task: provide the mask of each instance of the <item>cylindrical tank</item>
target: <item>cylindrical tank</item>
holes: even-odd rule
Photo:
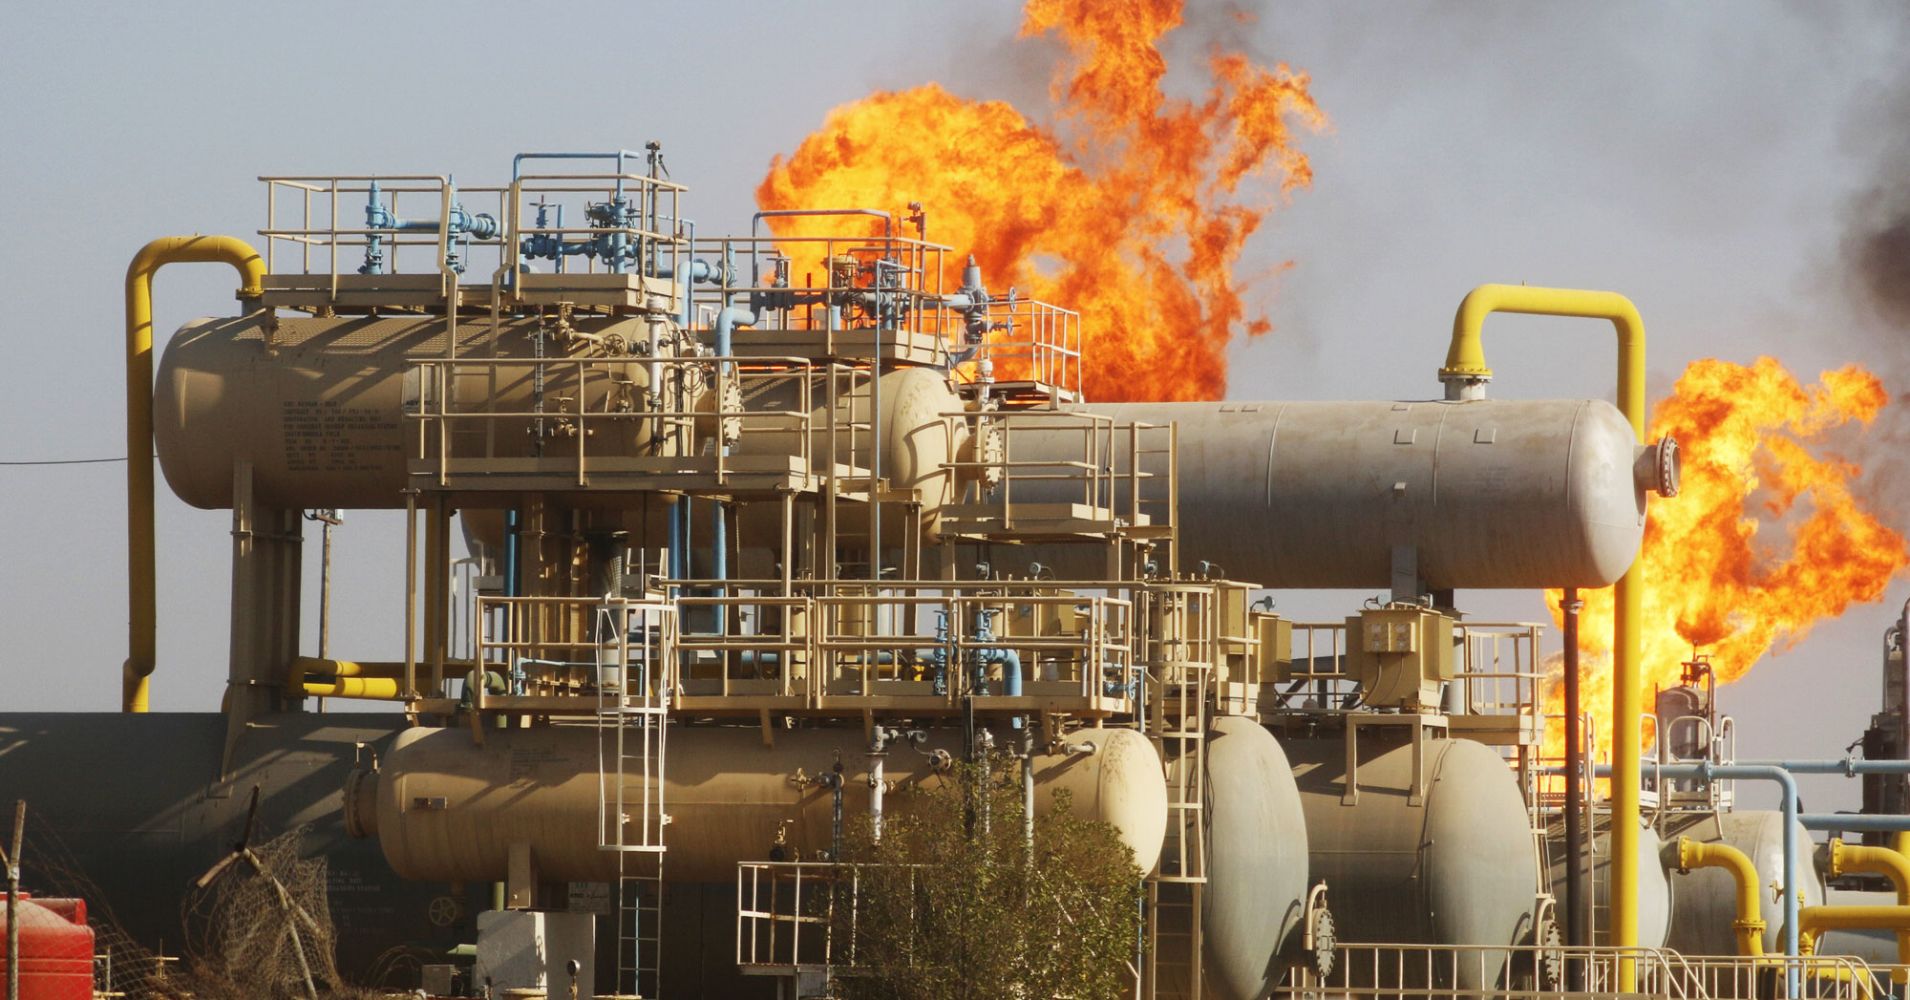
[[[406,407],[426,391],[410,362],[447,356],[447,327],[443,316],[277,318],[269,331],[260,313],[245,317],[201,320],[187,324],[170,340],[159,364],[154,403],[154,427],[158,457],[167,482],[180,498],[202,509],[231,506],[234,462],[252,463],[254,493],[262,504],[281,507],[402,508],[410,458],[418,451],[418,428],[406,418]],[[552,363],[539,381],[532,367],[512,365],[493,370],[475,366],[462,369],[450,390],[454,400],[492,400],[497,408],[531,412],[540,392],[554,429],[561,411],[623,412],[638,404],[650,378],[643,358],[599,364],[580,391],[576,366]],[[459,328],[459,358],[531,358],[538,336],[536,318],[506,319],[494,341],[488,321],[466,320]],[[487,449],[499,457],[528,457],[536,440],[527,421],[498,420],[488,440],[484,421],[461,421],[453,445]],[[572,326],[595,341],[648,346],[650,324],[641,318],[577,317]],[[636,455],[649,439],[651,421],[619,421],[620,433],[594,432],[586,442],[590,455]],[[580,339],[570,349],[546,342],[546,351],[557,359],[599,349]],[[576,448],[575,439],[551,438],[551,448]]]
[[[20,1000],[90,1000],[93,996],[94,931],[86,925],[83,901],[63,899],[40,901],[23,892],[18,900]],[[0,904],[0,940],[4,940],[8,928],[5,907]],[[5,980],[9,956],[0,948],[0,982]]]
[[[1663,842],[1651,826],[1643,826],[1638,835],[1638,945],[1646,948],[1663,947],[1669,932],[1672,909],[1672,889],[1663,858]],[[1547,829],[1550,886],[1558,905],[1557,919],[1562,935],[1565,929],[1567,851],[1564,840],[1563,819],[1553,819]],[[1610,868],[1609,831],[1601,829],[1595,834],[1594,855],[1585,885],[1598,912],[1609,912]],[[1610,925],[1607,921],[1595,927],[1594,945],[1611,944]]]
[[[1731,955],[1736,951],[1732,922],[1736,919],[1736,885],[1731,873],[1719,868],[1703,868],[1673,875],[1674,892],[1671,928],[1665,944],[1682,953],[1700,955]],[[1779,885],[1783,880],[1783,813],[1772,810],[1741,810],[1718,814],[1703,814],[1693,819],[1666,825],[1663,840],[1674,845],[1680,836],[1708,843],[1722,842],[1745,852],[1757,870],[1761,886]],[[1824,887],[1811,855],[1811,838],[1801,824],[1793,829],[1798,851],[1797,870],[1801,882],[1802,906],[1820,905],[1824,899]],[[1782,908],[1766,894],[1764,950],[1768,953],[1782,953]]]
[[[1422,749],[1423,791],[1414,795],[1414,747],[1375,727],[1362,727],[1358,736],[1357,793],[1348,799],[1345,740],[1337,738],[1287,740],[1283,745],[1292,761],[1306,819],[1312,879],[1325,879],[1339,939],[1358,942],[1504,946],[1522,943],[1532,934],[1539,888],[1538,858],[1523,800],[1507,763],[1486,745],[1467,740],[1425,738]],[[1456,960],[1458,989],[1480,989],[1497,980],[1505,956],[1461,954]]]
[[[529,844],[541,879],[597,882],[617,877],[617,854],[599,849],[599,738],[592,728],[547,726],[487,732],[480,747],[464,729],[411,728],[396,735],[375,777],[358,777],[348,794],[347,823],[358,836],[375,835],[393,869],[405,879],[459,882],[504,879],[511,844]],[[845,817],[866,816],[868,808],[868,757],[860,728],[778,731],[770,748],[756,727],[672,727],[667,739],[665,811],[668,815],[666,878],[688,882],[733,882],[738,861],[764,859],[782,831],[788,848],[806,859],[832,846],[833,793],[813,780],[832,769],[839,755],[844,767]],[[1065,788],[1078,815],[1110,824],[1144,870],[1152,869],[1165,835],[1166,790],[1158,755],[1144,736],[1130,729],[1085,729],[1069,735],[1070,741],[1095,744],[1096,752],[1036,757],[1037,808]],[[924,754],[890,752],[884,774],[894,788],[885,798],[885,809],[906,810],[909,788],[941,781]],[[930,746],[959,751],[959,733],[933,730]]]
[[[1208,880],[1203,899],[1204,993],[1218,1000],[1254,1000],[1267,995],[1280,971],[1276,957],[1300,929],[1308,887],[1308,840],[1306,822],[1290,764],[1278,741],[1252,719],[1224,715],[1213,722],[1208,735],[1205,808],[1208,842]]]
[[[1641,451],[1624,416],[1604,401],[1477,401],[1085,404],[1077,408],[1125,421],[1178,425],[1181,562],[1212,560],[1233,577],[1272,587],[1382,587],[1391,583],[1396,549],[1412,548],[1418,576],[1429,589],[1609,586],[1631,564],[1642,535],[1646,499],[1633,470]],[[1079,458],[1080,434],[1029,427],[1013,431],[1008,452],[1016,460]],[[1016,483],[1016,499],[1043,500],[1041,482]],[[1042,562],[1065,558],[1066,552],[1042,553]]]

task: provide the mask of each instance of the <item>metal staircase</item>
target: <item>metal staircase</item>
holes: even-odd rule
[[[669,820],[664,797],[668,713],[675,686],[673,666],[678,622],[676,608],[665,604],[606,598],[597,610],[594,633],[598,648],[596,725],[599,751],[599,849],[618,853],[618,880],[616,898],[616,992],[623,996],[656,997],[659,989],[665,834]]]

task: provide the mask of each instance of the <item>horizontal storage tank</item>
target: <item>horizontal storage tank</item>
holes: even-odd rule
[[[529,844],[541,880],[603,881],[617,878],[617,855],[599,848],[599,738],[592,727],[545,727],[487,732],[480,747],[465,728],[410,728],[395,736],[376,773],[361,772],[347,791],[347,824],[357,836],[376,836],[391,867],[405,879],[458,882],[503,880],[511,844]],[[686,882],[734,883],[738,861],[767,859],[780,829],[803,859],[813,859],[832,845],[833,793],[812,780],[843,761],[846,818],[867,817],[869,794],[866,742],[860,728],[780,731],[769,748],[757,727],[672,727],[667,739],[665,877]],[[1044,809],[1058,791],[1068,790],[1077,816],[1109,823],[1147,871],[1158,858],[1166,829],[1166,789],[1159,758],[1146,737],[1131,729],[1085,729],[1069,734],[1069,741],[1092,743],[1096,752],[1036,757],[1037,807]],[[886,810],[906,810],[910,788],[942,781],[924,753],[891,751],[885,759]],[[930,746],[959,754],[960,733],[932,729]]]
[[[1672,886],[1663,855],[1664,843],[1652,827],[1642,825],[1637,839],[1638,875],[1638,946],[1652,948],[1664,946],[1669,932],[1672,909]],[[1565,922],[1567,849],[1564,839],[1563,820],[1562,815],[1549,823],[1547,833],[1550,885],[1558,907],[1557,919],[1563,935]],[[1595,835],[1594,855],[1585,884],[1599,913],[1609,913],[1610,869],[1609,831],[1602,821]],[[1611,943],[1611,929],[1608,921],[1595,927],[1594,944],[1608,947]]]
[[[1270,402],[1087,404],[1076,408],[1124,421],[1178,425],[1181,564],[1209,559],[1232,577],[1276,588],[1344,588],[1390,586],[1396,548],[1413,548],[1420,578],[1428,588],[1606,587],[1630,566],[1641,540],[1646,499],[1633,468],[1642,453],[1625,418],[1606,401]],[[1080,458],[1081,433],[1029,427],[1011,433],[1007,455],[1014,461]],[[1043,500],[1043,483],[1016,483],[1016,500]],[[1055,500],[1068,484],[1050,483]],[[1066,557],[1044,552],[1042,562]]]
[[[1277,955],[1296,940],[1301,930],[1308,887],[1308,841],[1305,817],[1289,760],[1277,740],[1253,719],[1224,715],[1213,722],[1208,735],[1205,810],[1208,839],[1208,883],[1203,898],[1204,990],[1208,997],[1229,1000],[1255,1000],[1268,994],[1281,970]]]
[[[1673,874],[1673,912],[1666,946],[1689,955],[1731,955],[1737,951],[1732,927],[1736,917],[1736,883],[1725,869],[1707,867]],[[1663,829],[1663,841],[1674,845],[1681,836],[1705,843],[1725,843],[1745,853],[1757,870],[1762,887],[1783,884],[1783,813],[1772,810],[1740,810],[1718,814],[1704,814],[1668,822]],[[1800,824],[1793,829],[1798,855],[1796,867],[1802,886],[1801,906],[1819,906],[1824,900],[1824,887],[1813,859],[1812,840]],[[1768,892],[1764,898],[1764,951],[1781,955],[1783,914],[1780,900]]]
[[[186,325],[169,341],[159,363],[154,401],[154,430],[159,461],[168,484],[183,501],[205,509],[231,506],[234,462],[251,462],[258,502],[275,507],[402,508],[409,460],[418,452],[418,427],[406,417],[407,407],[427,392],[411,362],[447,356],[447,325],[443,316],[278,318],[269,332],[260,313],[244,317],[200,320]],[[580,391],[577,368],[560,359],[597,349],[581,340],[571,348],[546,343],[554,362],[547,367],[540,391],[554,422],[559,409],[620,410],[642,395],[649,380],[643,358],[615,359],[594,367]],[[532,366],[511,365],[490,369],[475,365],[461,369],[450,391],[456,400],[495,399],[503,409],[535,411],[539,389]],[[539,325],[535,318],[506,319],[494,344],[488,320],[466,319],[458,328],[458,357],[476,361],[496,357],[531,358]],[[529,420],[461,421],[455,445],[466,455],[490,447],[499,456],[530,456],[533,442]],[[648,345],[651,324],[640,318],[577,317],[573,328],[597,341]],[[618,423],[627,433],[594,433],[586,443],[591,455],[642,454],[654,422],[632,419]],[[576,448],[575,438],[550,438],[550,448]],[[495,423],[496,434],[486,439],[485,423]]]
[[[1325,880],[1339,941],[1503,946],[1527,943],[1534,931],[1539,888],[1538,857],[1523,799],[1508,765],[1493,749],[1469,740],[1426,738],[1423,748],[1423,789],[1413,795],[1414,748],[1376,726],[1361,727],[1358,740],[1357,795],[1348,797],[1345,740],[1336,738],[1286,740],[1283,745],[1292,762],[1306,820],[1312,880]],[[1457,956],[1458,982],[1442,985],[1469,990],[1491,986],[1503,970],[1504,954],[1462,952]]]

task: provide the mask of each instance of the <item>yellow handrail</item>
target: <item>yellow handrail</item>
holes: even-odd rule
[[[241,284],[236,296],[243,301],[259,299],[266,268],[258,253],[247,242],[230,236],[170,236],[148,242],[133,258],[126,275],[126,417],[128,522],[129,654],[123,669],[122,710],[129,713],[148,710],[150,678],[156,664],[157,629],[154,521],[152,313],[151,309],[152,281],[159,268],[171,263],[224,262],[239,270]]]

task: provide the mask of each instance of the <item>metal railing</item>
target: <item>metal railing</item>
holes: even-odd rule
[[[1031,382],[1057,389],[1066,395],[1079,396],[1082,386],[1082,349],[1079,313],[1040,300],[1021,298],[991,302],[985,312],[988,334],[971,358],[954,366],[957,378],[972,382],[980,375],[982,360],[991,363],[990,377],[997,382]]]
[[[853,473],[867,467],[875,433],[869,423],[839,412],[870,376],[854,366],[795,357],[649,359],[626,355],[602,356],[429,358],[412,360],[406,414],[413,423],[411,454],[440,487],[457,475],[554,469],[584,487],[594,471],[631,472],[628,459],[675,458],[656,472],[682,472],[683,463],[704,462],[719,485],[738,471],[740,455],[784,455],[798,476],[808,477],[830,462]]]
[[[787,862],[741,862],[738,866],[736,944],[736,963],[749,974],[794,975],[803,970],[822,970],[831,975],[853,975],[857,969],[858,905],[861,881],[870,865],[791,861]],[[889,866],[903,870],[907,879],[898,897],[914,900],[913,879],[920,865]]]
[[[1472,716],[1527,719],[1535,735],[1541,729],[1541,688],[1546,676],[1536,655],[1543,626],[1535,623],[1455,622],[1453,627],[1456,661],[1452,682],[1459,711]],[[1344,621],[1292,623],[1292,659],[1283,682],[1272,696],[1263,688],[1262,711],[1334,711],[1358,706],[1359,684],[1348,668],[1349,636]]]
[[[458,273],[472,269],[471,249],[485,248],[495,267],[507,238],[502,234],[484,238],[454,232],[443,223],[458,209],[475,216],[482,211],[496,219],[503,217],[508,191],[499,187],[458,187],[445,175],[359,175],[260,176],[267,190],[266,225],[257,232],[265,241],[268,274],[294,273],[329,276],[331,293],[336,294],[342,265],[344,274],[360,274],[374,266],[369,252],[378,254],[377,274],[438,274],[444,277],[443,292],[456,282]],[[375,184],[380,206],[394,219],[436,224],[430,228],[371,227],[366,216]],[[420,265],[416,256],[428,247],[431,251]],[[340,261],[340,248],[349,250],[346,260]]]
[[[447,175],[414,174],[296,175],[260,176],[267,189],[266,224],[258,233],[266,240],[267,272],[327,276],[333,296],[343,275],[440,274],[447,293],[463,273],[491,276],[500,289],[509,286],[538,259],[553,273],[624,273],[672,282],[691,244],[691,233],[680,211],[684,186],[640,173],[612,172],[558,172],[519,175],[507,186],[460,186]],[[682,313],[681,289],[664,284],[654,286],[672,313]]]
[[[827,699],[909,697],[916,708],[956,708],[969,696],[992,700],[1010,697],[1086,702],[1105,712],[1131,712],[1140,693],[1139,632],[1133,592],[1119,588],[1068,590],[1046,581],[906,581],[878,584],[861,581],[796,581],[672,580],[684,608],[681,673],[685,694],[799,696],[814,706]]]
[[[879,222],[876,216],[822,214],[782,220],[780,224],[793,230],[788,235],[728,236],[697,241],[695,251],[700,257],[738,261],[736,282],[717,290],[696,289],[697,302],[718,307],[738,300],[752,304],[759,328],[825,333],[825,354],[833,355],[873,345],[872,333],[920,333],[943,345],[959,345],[966,318],[940,306],[956,288],[947,278],[961,270],[947,271],[950,247],[888,233],[873,233],[849,219]]]
[[[483,711],[495,693],[483,673],[497,673],[511,696],[577,699],[578,713],[595,716],[616,709],[605,697],[621,698],[626,705],[641,707],[659,703],[667,708],[669,694],[677,688],[673,655],[677,638],[677,612],[664,603],[588,597],[523,597],[479,596],[475,616],[476,684],[467,679],[467,696],[473,707]],[[613,609],[626,620],[646,628],[642,635],[605,633],[598,618],[605,609]],[[612,669],[620,661],[626,669]]]
[[[990,412],[986,414],[949,413],[947,419],[975,419],[978,445],[974,459],[944,463],[942,467],[968,483],[961,502],[991,509],[1000,531],[1041,530],[1043,519],[1054,519],[1053,505],[1079,505],[1094,520],[1117,521],[1127,529],[1145,525],[1163,531],[1171,525],[1177,490],[1174,426],[1118,420],[1108,415],[1073,411],[1029,409]],[[1039,457],[1017,456],[1016,437],[1038,434],[1046,446]]]
[[[1314,1000],[1324,996],[1354,1000],[1547,1000],[1563,996],[1647,995],[1672,1000],[1869,1000],[1889,995],[1887,975],[1855,958],[1687,956],[1666,949],[1605,947],[1342,944],[1334,949],[1331,973],[1323,976],[1311,968],[1294,968],[1273,995]]]

